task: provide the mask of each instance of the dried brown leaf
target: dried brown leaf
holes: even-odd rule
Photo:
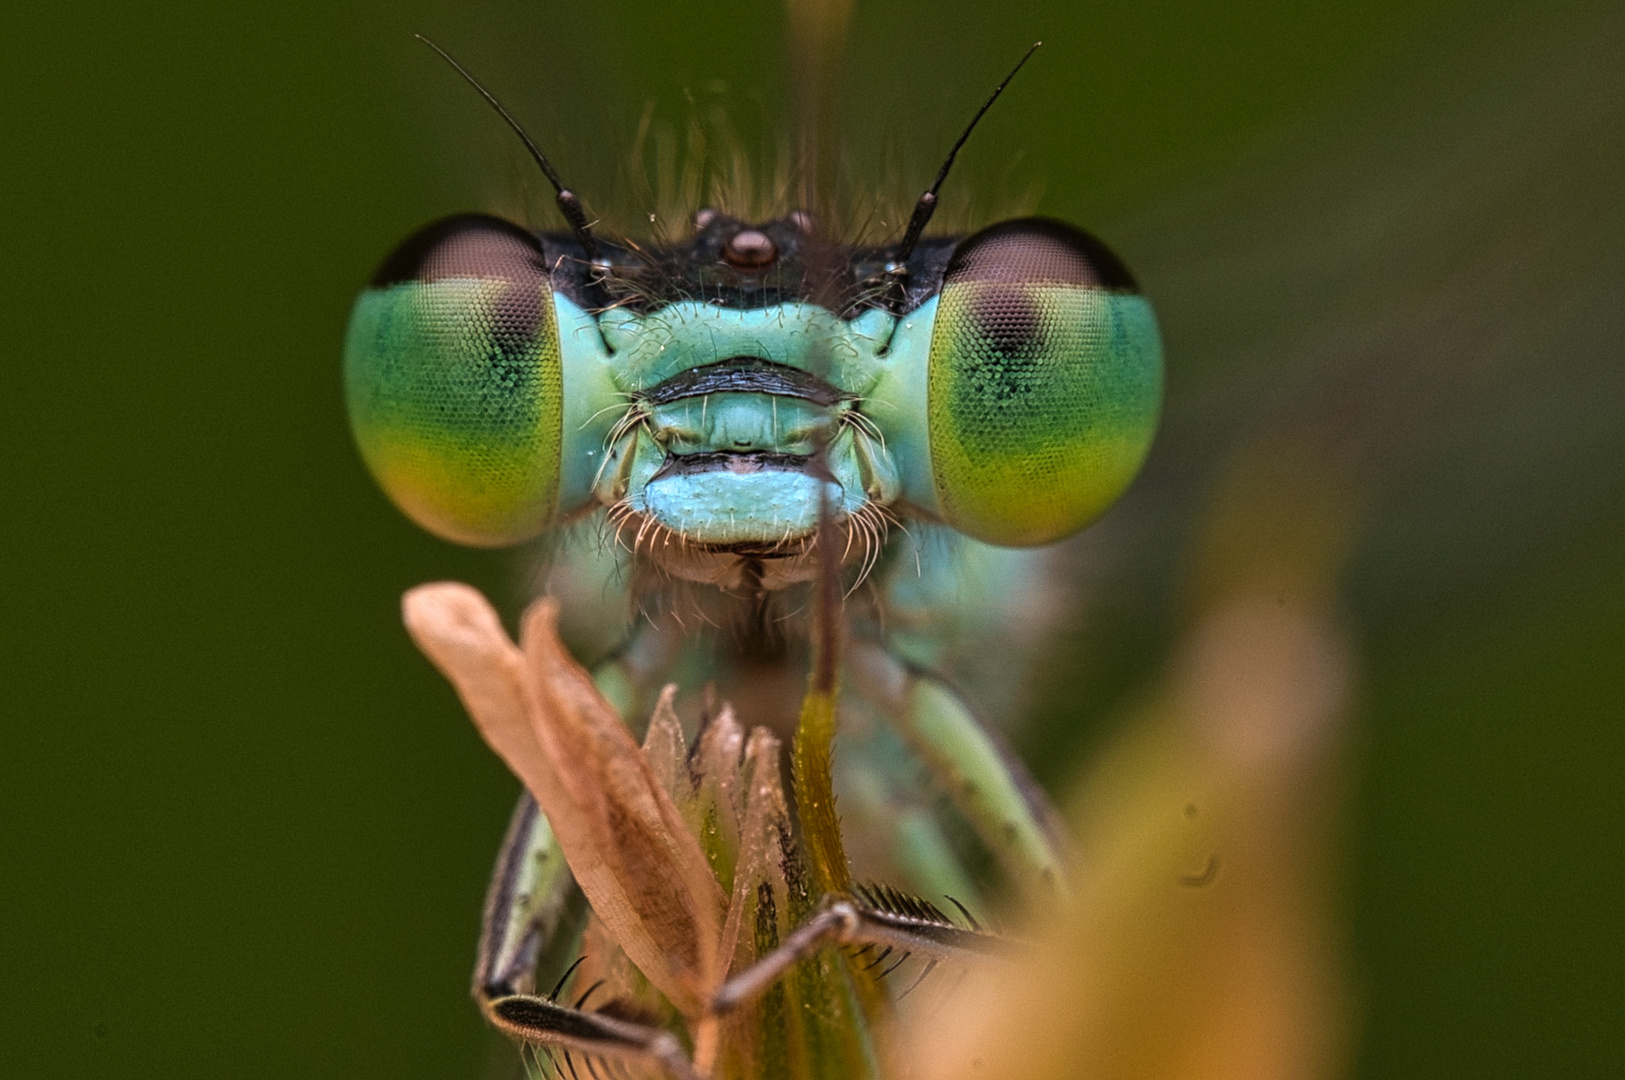
[[[553,823],[570,867],[595,911],[642,973],[685,1014],[697,1016],[723,973],[717,950],[725,901],[696,838],[689,832],[675,804],[615,710],[601,697],[589,676],[557,639],[557,604],[544,598],[526,613],[522,637],[532,732],[545,757],[554,763],[558,786],[535,796]]]
[[[663,784],[618,716],[556,637],[556,605],[542,600],[525,619],[524,650],[514,646],[487,600],[471,587],[442,582],[412,590],[403,600],[404,620],[416,643],[451,681],[485,740],[523,781],[548,818],[573,873],[597,915],[650,982],[687,1015],[698,1015],[726,966],[717,953],[725,900],[710,867]]]

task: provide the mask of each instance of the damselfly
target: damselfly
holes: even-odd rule
[[[497,100],[468,77],[520,136],[551,184],[569,231],[538,233],[484,213],[452,216],[417,232],[386,260],[355,306],[345,348],[345,381],[356,439],[378,482],[407,515],[440,537],[487,547],[573,534],[552,548],[557,589],[634,615],[624,641],[587,674],[556,643],[553,602],[535,608],[517,650],[477,594],[445,585],[409,597],[408,625],[458,687],[486,736],[526,782],[488,899],[474,992],[491,1021],[535,1051],[536,1066],[739,1076],[884,1075],[897,965],[915,956],[914,983],[935,966],[999,951],[974,915],[994,864],[1015,890],[1060,891],[1064,867],[1049,806],[935,666],[966,613],[1007,609],[1031,550],[1076,532],[1102,513],[1133,478],[1150,444],[1161,397],[1161,350],[1154,314],[1128,270],[1099,240],[1067,223],[1037,217],[996,222],[963,237],[925,234],[955,156],[1009,77],[970,122],[896,239],[875,245],[839,244],[815,207],[789,207],[765,222],[698,207],[684,237],[611,237]],[[691,751],[664,692],[640,752],[621,722],[643,717],[673,673],[690,686],[710,682],[755,730],[709,700]],[[792,737],[789,798],[780,785],[781,734]],[[922,790],[946,792],[954,810],[943,822]]]

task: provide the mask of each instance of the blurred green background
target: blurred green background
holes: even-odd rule
[[[0,358],[0,561],[0,1076],[477,1077],[497,1053],[465,994],[483,884],[516,787],[399,628],[398,594],[425,579],[460,577],[514,601],[520,576],[507,559],[441,545],[410,526],[378,495],[351,448],[338,387],[338,346],[351,297],[392,245],[433,216],[536,194],[507,137],[410,35],[419,30],[451,47],[515,104],[581,191],[613,182],[645,102],[674,124],[712,97],[730,104],[746,137],[770,130],[784,110],[782,16],[777,4],[370,3],[13,5],[0,14]],[[1323,435],[1370,496],[1342,594],[1363,664],[1347,764],[1342,901],[1358,1015],[1351,1068],[1358,1077],[1625,1076],[1625,812],[1625,20],[1618,7],[1451,0],[1310,6],[1286,3],[994,4],[860,3],[847,82],[854,145],[898,148],[904,200],[923,186],[930,160],[1028,41],[1047,47],[960,160],[966,192],[1040,189],[1039,209],[1085,223],[1117,246],[1160,307],[1171,361],[1165,430],[1145,476],[1100,544],[1115,572],[1061,643],[1025,741],[1057,784],[1107,738],[1120,707],[1166,658],[1190,525],[1220,458],[1259,426],[1295,424]]]

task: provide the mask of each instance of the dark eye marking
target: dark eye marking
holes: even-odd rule
[[[963,354],[958,364],[958,379],[964,391],[984,406],[1008,406],[1042,390],[1053,361],[1047,354],[1048,344],[1041,311],[1027,290],[1019,286],[988,284],[972,290],[964,314],[968,325]]]
[[[491,348],[491,361],[495,364],[533,363],[537,332],[543,321],[543,293],[519,283],[509,283],[490,302],[490,322],[486,328]]]
[[[1042,348],[1042,329],[1040,312],[1027,291],[1019,287],[991,285],[977,290],[970,300],[967,314],[979,331],[979,336],[988,348],[1005,357],[1014,359]]]
[[[469,361],[484,365],[480,380],[488,393],[514,395],[529,393],[534,379],[538,333],[544,324],[548,274],[539,240],[518,226],[490,215],[462,214],[436,221],[413,235],[388,258],[373,277],[371,287],[426,286],[452,279],[471,279],[493,283],[482,299],[455,315],[445,296],[422,294],[425,314],[431,314],[442,330],[457,328],[464,339],[459,343]]]

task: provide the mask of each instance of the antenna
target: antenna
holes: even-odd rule
[[[450,54],[422,34],[414,34],[416,38],[433,50],[463,78],[499,115],[520,139],[555,190],[558,207],[566,219],[589,260],[595,263],[599,261],[599,250],[580,200],[574,192],[564,186],[556,170],[523,128],[498,99]]]
[[[950,150],[933,183],[917,200],[901,244],[887,269],[896,278],[907,277],[906,264],[923,231],[934,213],[938,200],[938,193],[955,161],[957,154],[981,120],[1008,85],[1043,42],[1039,41],[1033,44],[983,104]]]

